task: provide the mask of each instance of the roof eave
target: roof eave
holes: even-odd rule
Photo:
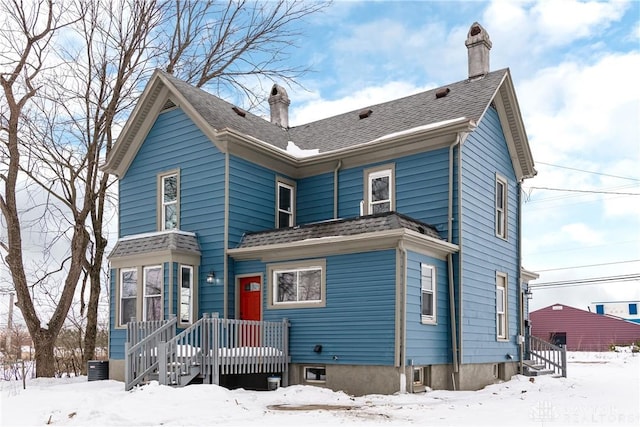
[[[217,131],[214,139],[216,144],[221,151],[236,155],[267,167],[274,168],[294,178],[300,178],[334,170],[336,162],[340,161],[342,167],[353,167],[364,164],[412,154],[420,152],[449,146],[456,141],[458,133],[467,133],[473,131],[477,125],[472,121],[464,116],[435,126],[410,132],[380,138],[353,146],[321,153],[305,157],[296,157],[281,149],[261,140],[230,128],[221,129]]]
[[[496,107],[501,123],[516,176],[519,181],[536,176],[537,172],[534,166],[534,162],[525,128],[510,73],[508,69],[492,100]]]
[[[442,257],[458,251],[458,246],[436,238],[405,229],[396,229],[385,231],[366,233],[350,236],[337,236],[309,239],[287,243],[241,248],[228,249],[227,254],[236,260],[244,260],[259,259],[263,261],[274,261],[295,258],[354,253],[395,248],[401,240],[409,243],[414,247],[418,246],[433,253],[434,255]]]

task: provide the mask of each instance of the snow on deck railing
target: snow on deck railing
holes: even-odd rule
[[[567,378],[567,367],[566,346],[557,346],[551,343],[545,341],[535,336],[529,335],[528,338],[528,343],[529,359],[536,363],[544,364],[546,369],[552,370],[557,374]]]

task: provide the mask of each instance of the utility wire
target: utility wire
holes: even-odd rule
[[[623,282],[640,280],[640,276],[639,272],[634,274],[593,278],[577,279],[561,281],[534,283],[529,284],[529,288],[536,289],[540,288],[544,289],[548,289],[562,287],[566,287],[583,286],[601,283],[614,282]]]
[[[526,188],[530,189],[547,190],[551,191],[574,192],[583,193],[604,194],[625,195],[636,196],[640,196],[640,193],[615,192],[611,191],[593,190],[564,189],[560,188],[542,187],[532,186]]]
[[[536,163],[554,167],[571,170],[599,175],[622,179],[634,181],[639,181],[640,183],[640,179],[634,178],[615,175],[608,174],[597,172],[585,170],[581,169],[558,165],[544,162],[541,162],[537,161]]]
[[[564,267],[548,269],[538,270],[533,270],[538,273],[540,272],[544,272],[564,270],[593,267],[609,265],[629,263],[638,262],[640,262],[640,258],[635,260],[631,260],[614,262],[595,264],[576,266],[568,267]]]

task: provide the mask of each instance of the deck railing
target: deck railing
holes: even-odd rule
[[[215,312],[212,316],[206,314],[190,327],[175,335],[175,318],[173,322],[173,336],[165,335],[163,331],[170,331],[172,326],[163,324],[157,332],[150,333],[140,325],[132,325],[132,329],[145,336],[140,342],[130,346],[127,352],[125,380],[127,390],[138,384],[152,372],[157,372],[159,384],[184,386],[199,374],[205,383],[219,384],[221,374],[282,373],[282,385],[287,386],[289,360],[288,337],[289,324],[287,319],[277,322],[255,321],[228,319],[220,319]]]
[[[138,321],[132,320],[127,325],[127,340],[125,343],[125,389],[129,390],[146,379],[148,375],[158,369],[158,349],[159,343],[167,341],[176,335],[177,318],[173,315],[170,319],[161,321]]]
[[[532,362],[545,365],[546,370],[547,369],[553,370],[555,374],[567,377],[567,369],[566,346],[557,346],[534,336],[528,335],[527,350],[529,354],[529,358]]]

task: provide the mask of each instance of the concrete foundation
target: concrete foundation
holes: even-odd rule
[[[401,391],[401,369],[393,366],[292,364],[289,370],[289,385],[299,384],[319,386],[357,396],[369,394],[392,394]],[[501,362],[503,363],[466,364],[459,366],[459,372],[454,374],[452,365],[438,365],[422,366],[424,383],[422,386],[413,386],[413,366],[406,366],[406,392],[422,392],[428,387],[434,390],[478,390],[488,385],[507,380],[518,373],[519,362]],[[109,359],[109,379],[123,381],[125,368],[124,360]],[[323,381],[304,380],[304,367],[317,367],[324,368],[326,374]]]
[[[124,359],[109,359],[109,379],[112,380],[120,381],[124,382],[125,363]]]
[[[320,366],[325,369],[326,377],[323,382],[304,380],[304,366],[319,366],[311,365],[291,364],[290,369],[290,385],[303,384],[323,387],[357,396],[369,394],[391,394],[402,391],[401,387],[400,368],[385,366],[333,365]],[[478,390],[495,383],[508,380],[514,375],[518,373],[518,362],[508,362],[505,363],[467,364],[460,366],[459,372],[454,374],[452,365],[438,365],[422,366],[424,383],[420,385],[413,385],[413,366],[406,366],[406,392],[420,392],[425,391],[427,387],[434,390]]]

